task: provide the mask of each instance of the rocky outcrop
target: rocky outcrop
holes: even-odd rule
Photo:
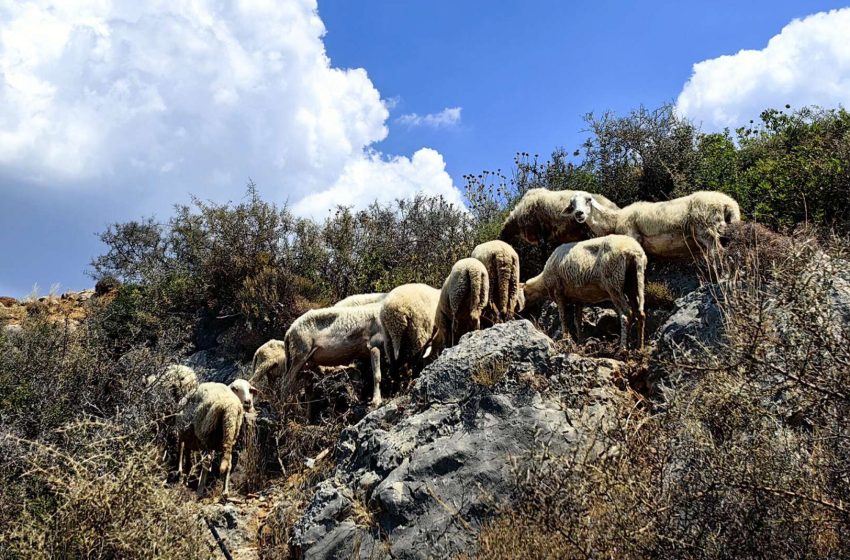
[[[334,453],[338,467],[333,476],[320,484],[305,513],[294,528],[293,553],[304,558],[419,558],[448,557],[474,549],[480,525],[512,502],[517,471],[530,454],[547,449],[555,453],[600,452],[598,434],[610,428],[605,410],[616,399],[626,398],[611,381],[623,365],[613,360],[585,358],[574,355],[555,354],[552,341],[526,321],[514,321],[465,335],[457,346],[447,350],[422,372],[409,397],[393,400],[344,431]]]
[[[23,300],[19,300],[9,297],[0,297],[0,330],[7,333],[19,330],[22,322],[28,317],[39,317],[44,318],[53,323],[66,325],[72,329],[77,327],[88,316],[89,308],[88,302],[94,295],[94,289],[66,292],[60,296],[51,295]]]

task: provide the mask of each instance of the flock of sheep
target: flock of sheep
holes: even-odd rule
[[[220,473],[225,476],[224,494],[228,491],[230,456],[245,413],[253,410],[254,384],[264,380],[271,387],[277,386],[283,399],[296,394],[308,379],[301,371],[308,363],[318,366],[342,366],[361,359],[370,360],[373,377],[372,406],[381,406],[381,364],[383,356],[393,373],[407,367],[417,370],[426,358],[433,358],[468,332],[480,329],[482,316],[493,324],[510,318],[525,307],[549,299],[557,304],[564,336],[569,339],[568,306],[573,306],[576,336],[581,338],[582,305],[611,301],[620,319],[620,348],[626,350],[631,319],[638,320],[638,348],[644,346],[644,281],[648,255],[662,258],[714,253],[719,249],[726,226],[741,219],[737,202],[722,193],[703,191],[669,201],[655,203],[637,202],[622,209],[600,195],[579,191],[553,191],[531,188],[506,219],[499,239],[479,244],[469,257],[455,263],[440,290],[424,284],[405,284],[385,293],[353,295],[328,308],[309,310],[293,322],[282,340],[270,340],[255,351],[251,381],[237,380],[229,386],[218,383],[198,383],[194,371],[184,366],[172,366],[163,374],[149,381],[169,387],[180,400],[176,429],[180,448],[178,472],[182,473],[184,450],[221,452]],[[519,254],[507,243],[519,236],[530,243],[558,243],[540,274],[521,284]],[[209,468],[209,462],[201,466],[200,494]],[[594,237],[585,240],[584,223]]]

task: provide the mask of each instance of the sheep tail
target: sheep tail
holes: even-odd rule
[[[495,300],[496,311],[504,318],[510,310],[511,296],[515,297],[516,287],[512,289],[513,267],[513,261],[511,257],[501,255],[496,258],[496,271],[497,275],[495,287],[499,291],[495,294],[491,294],[491,298]]]

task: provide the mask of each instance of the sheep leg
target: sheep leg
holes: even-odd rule
[[[611,294],[611,299],[618,314],[620,321],[621,332],[620,337],[620,350],[624,352],[627,348],[628,333],[630,320],[629,313],[629,303],[623,294],[619,293],[620,294]]]
[[[574,312],[575,337],[577,344],[581,344],[583,337],[582,329],[583,311],[583,306],[580,304],[575,304],[573,314]]]
[[[204,488],[205,488],[208,471],[208,466],[204,464],[201,464],[201,469],[200,476],[197,489],[197,495],[200,497],[204,495]]]
[[[380,351],[379,347],[371,347],[370,351],[374,387],[373,390],[372,406],[377,407],[381,405],[382,399],[380,390],[381,374]]]
[[[229,462],[228,464],[225,475],[223,494],[221,494],[225,497],[229,495],[229,480],[231,472],[231,465]]]
[[[183,473],[184,452],[185,446],[185,442],[181,441],[179,447],[178,465],[178,469],[177,473],[179,478]]]
[[[566,341],[571,342],[571,338],[569,330],[567,323],[568,304],[566,300],[560,297],[557,300],[557,305],[559,313],[562,330],[562,339]]]

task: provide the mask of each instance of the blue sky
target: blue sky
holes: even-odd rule
[[[679,111],[711,130],[743,122],[768,105],[817,103],[832,106],[850,101],[850,10],[824,14],[842,3],[809,1],[709,2],[426,2],[319,0],[290,0],[286,2],[194,3],[164,2],[102,4],[68,0],[59,4],[0,2],[0,238],[4,251],[0,273],[0,295],[24,296],[37,282],[43,294],[54,283],[77,290],[93,283],[84,273],[87,262],[102,250],[94,234],[110,222],[152,215],[166,219],[173,204],[187,202],[189,192],[218,201],[239,198],[250,175],[266,198],[289,202],[299,214],[321,218],[333,203],[364,204],[423,191],[461,202],[462,175],[486,169],[509,169],[515,151],[547,154],[555,147],[577,148],[584,137],[582,115],[590,111],[627,111],[641,104],[653,107],[667,101],[677,102]]]

